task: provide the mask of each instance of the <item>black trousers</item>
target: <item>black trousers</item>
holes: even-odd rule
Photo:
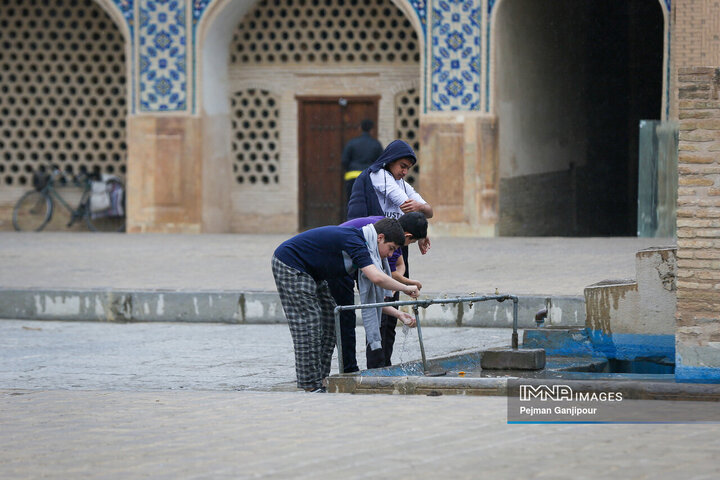
[[[344,373],[359,372],[356,356],[356,336],[355,332],[356,324],[356,310],[340,311],[340,326],[343,366]],[[338,279],[332,279],[327,281],[332,295],[337,306],[354,305],[354,279],[348,276]]]
[[[397,318],[383,314],[381,318],[381,323],[380,328],[382,349],[371,351],[366,345],[366,351],[367,369],[378,368],[392,365],[391,359],[394,347],[396,332]],[[405,276],[409,279],[409,268],[407,260],[408,256],[408,246],[402,246],[402,253],[406,268]],[[392,297],[385,297],[385,301],[399,301],[399,292],[396,292]]]
[[[390,366],[396,334],[397,318],[383,314],[381,318],[380,329],[382,348],[372,352],[366,344],[366,360],[368,369]],[[356,355],[356,336],[355,332],[356,322],[356,311],[352,310],[340,312],[341,343],[343,354],[343,361],[344,373],[350,373],[359,371]],[[330,291],[337,305],[354,305],[354,290],[355,280],[349,276],[338,279],[327,280]],[[406,268],[405,276],[408,276],[409,269],[407,261],[408,248],[404,246],[402,250]],[[399,291],[391,297],[386,297],[384,301],[399,301]]]
[[[347,208],[349,200],[350,199],[354,183],[355,183],[355,179],[353,179],[344,181],[345,191],[344,203],[343,218],[347,219]]]
[[[368,369],[385,367],[392,365],[391,361],[396,333],[397,318],[382,314],[381,319],[380,326],[381,342],[382,348],[374,351],[370,350],[369,345],[366,345],[366,360]],[[385,297],[384,302],[397,301],[399,298],[399,293],[397,292],[391,297]]]
[[[354,178],[350,180],[345,180],[345,203],[346,205],[351,196],[353,186],[355,182]]]

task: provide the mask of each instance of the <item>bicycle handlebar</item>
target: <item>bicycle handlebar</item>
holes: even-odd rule
[[[80,172],[73,174],[69,171],[63,170],[56,165],[47,163],[39,166],[38,170],[35,170],[34,174],[45,175],[48,183],[58,183],[61,185],[66,185],[71,184],[80,187],[85,187],[89,182],[102,179],[99,171],[88,172],[86,166],[80,166]]]

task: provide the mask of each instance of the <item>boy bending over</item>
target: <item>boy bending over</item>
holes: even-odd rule
[[[387,267],[386,258],[405,242],[404,230],[397,220],[386,218],[360,229],[349,227],[329,226],[312,229],[297,235],[284,242],[275,250],[272,260],[272,270],[276,285],[293,340],[298,387],[310,392],[324,392],[323,379],[329,375],[335,339],[334,324],[334,312],[335,304],[328,288],[327,280],[353,275],[358,268],[372,284],[387,290],[401,291],[416,299],[419,293],[417,286],[401,284],[382,270]],[[381,312],[406,321],[411,316],[392,307],[384,307]]]

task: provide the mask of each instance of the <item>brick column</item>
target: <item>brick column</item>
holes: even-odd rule
[[[676,380],[687,382],[720,383],[720,96],[720,68],[694,67],[678,69],[678,91],[680,130],[678,174],[678,258],[676,356]]]

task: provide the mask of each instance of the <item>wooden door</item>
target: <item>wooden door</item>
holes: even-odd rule
[[[345,221],[344,174],[341,163],[341,155],[344,144],[351,138],[361,134],[360,122],[367,117],[377,125],[378,103],[379,97],[298,97],[299,113],[298,141],[299,145],[299,195],[300,229],[304,230],[326,225],[336,225]]]

